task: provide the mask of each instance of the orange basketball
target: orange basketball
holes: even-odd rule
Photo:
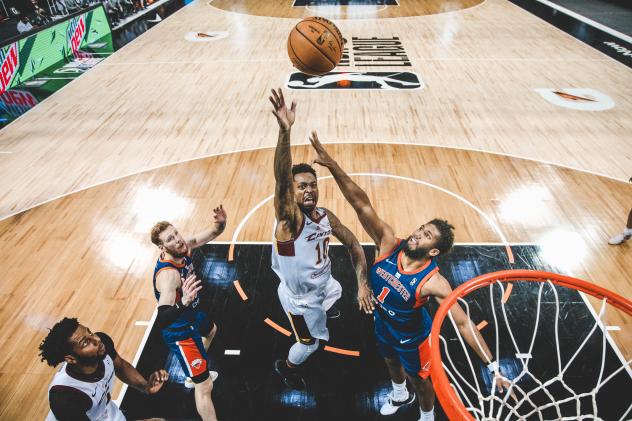
[[[340,61],[343,53],[343,38],[341,33],[334,23],[322,17],[308,17],[297,24],[292,30],[289,35],[287,44],[288,54],[294,66],[302,72],[311,75],[321,75],[333,70]]]

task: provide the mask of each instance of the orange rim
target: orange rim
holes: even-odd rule
[[[450,420],[463,420],[474,421],[473,417],[465,407],[453,389],[442,365],[439,334],[444,320],[450,308],[461,298],[476,290],[498,282],[526,281],[535,282],[545,282],[550,281],[555,284],[580,291],[602,300],[605,298],[607,303],[632,316],[632,301],[604,288],[586,281],[549,272],[525,270],[504,270],[483,275],[466,282],[454,290],[439,307],[434,317],[430,338],[431,366],[431,376],[436,394],[444,411]]]

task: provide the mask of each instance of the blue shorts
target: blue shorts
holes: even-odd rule
[[[384,321],[380,317],[377,312],[374,312],[374,329],[377,342],[378,352],[382,357],[390,359],[398,359],[402,365],[406,373],[412,376],[417,376],[425,379],[429,377],[430,373],[430,357],[429,336],[422,335],[417,337],[406,334],[398,334]]]
[[[202,340],[202,331],[206,336],[214,326],[203,312],[197,312],[196,317],[195,324],[178,330],[162,329],[162,334],[166,344],[171,352],[176,355],[184,372],[187,376],[192,378],[195,383],[200,383],[208,378],[208,374],[207,355]]]

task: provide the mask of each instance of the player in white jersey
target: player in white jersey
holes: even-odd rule
[[[279,134],[274,161],[274,171],[276,183],[274,201],[277,224],[275,228],[272,267],[281,280],[278,290],[280,302],[292,325],[297,341],[290,349],[287,359],[275,361],[275,371],[283,377],[285,384],[289,387],[300,390],[306,388],[298,367],[319,347],[319,340],[329,340],[329,333],[326,326],[327,312],[341,296],[341,286],[331,275],[331,264],[328,254],[330,236],[334,235],[349,251],[358,282],[358,300],[360,309],[368,313],[373,311],[372,295],[366,276],[366,259],[357,238],[339,220],[330,210],[317,207],[318,195],[317,177],[313,168],[307,164],[292,165],[290,146],[290,131],[295,119],[296,101],[287,109],[282,92],[279,88],[270,98],[274,108],[273,112],[279,125]]]
[[[125,416],[111,398],[115,376],[125,383],[145,393],[152,394],[158,392],[169,376],[165,370],[154,371],[147,380],[130,364],[117,354],[112,339],[106,334],[101,332],[93,333],[74,318],[64,318],[56,324],[39,346],[41,359],[54,367],[63,363],[55,375],[49,387],[49,401],[51,410],[45,421],[126,421]]]

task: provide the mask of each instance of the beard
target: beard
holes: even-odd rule
[[[417,247],[415,250],[411,249],[408,243],[412,237],[409,236],[403,248],[404,254],[408,257],[415,260],[420,260],[424,258],[429,254],[430,248],[421,247]]]
[[[78,365],[87,366],[92,366],[104,360],[107,354],[108,353],[104,350],[102,357],[98,355],[93,357],[80,357],[75,355],[76,360]]]
[[[184,252],[181,252],[176,249],[165,248],[168,254],[175,258],[182,258],[188,255],[188,248],[186,248]]]

